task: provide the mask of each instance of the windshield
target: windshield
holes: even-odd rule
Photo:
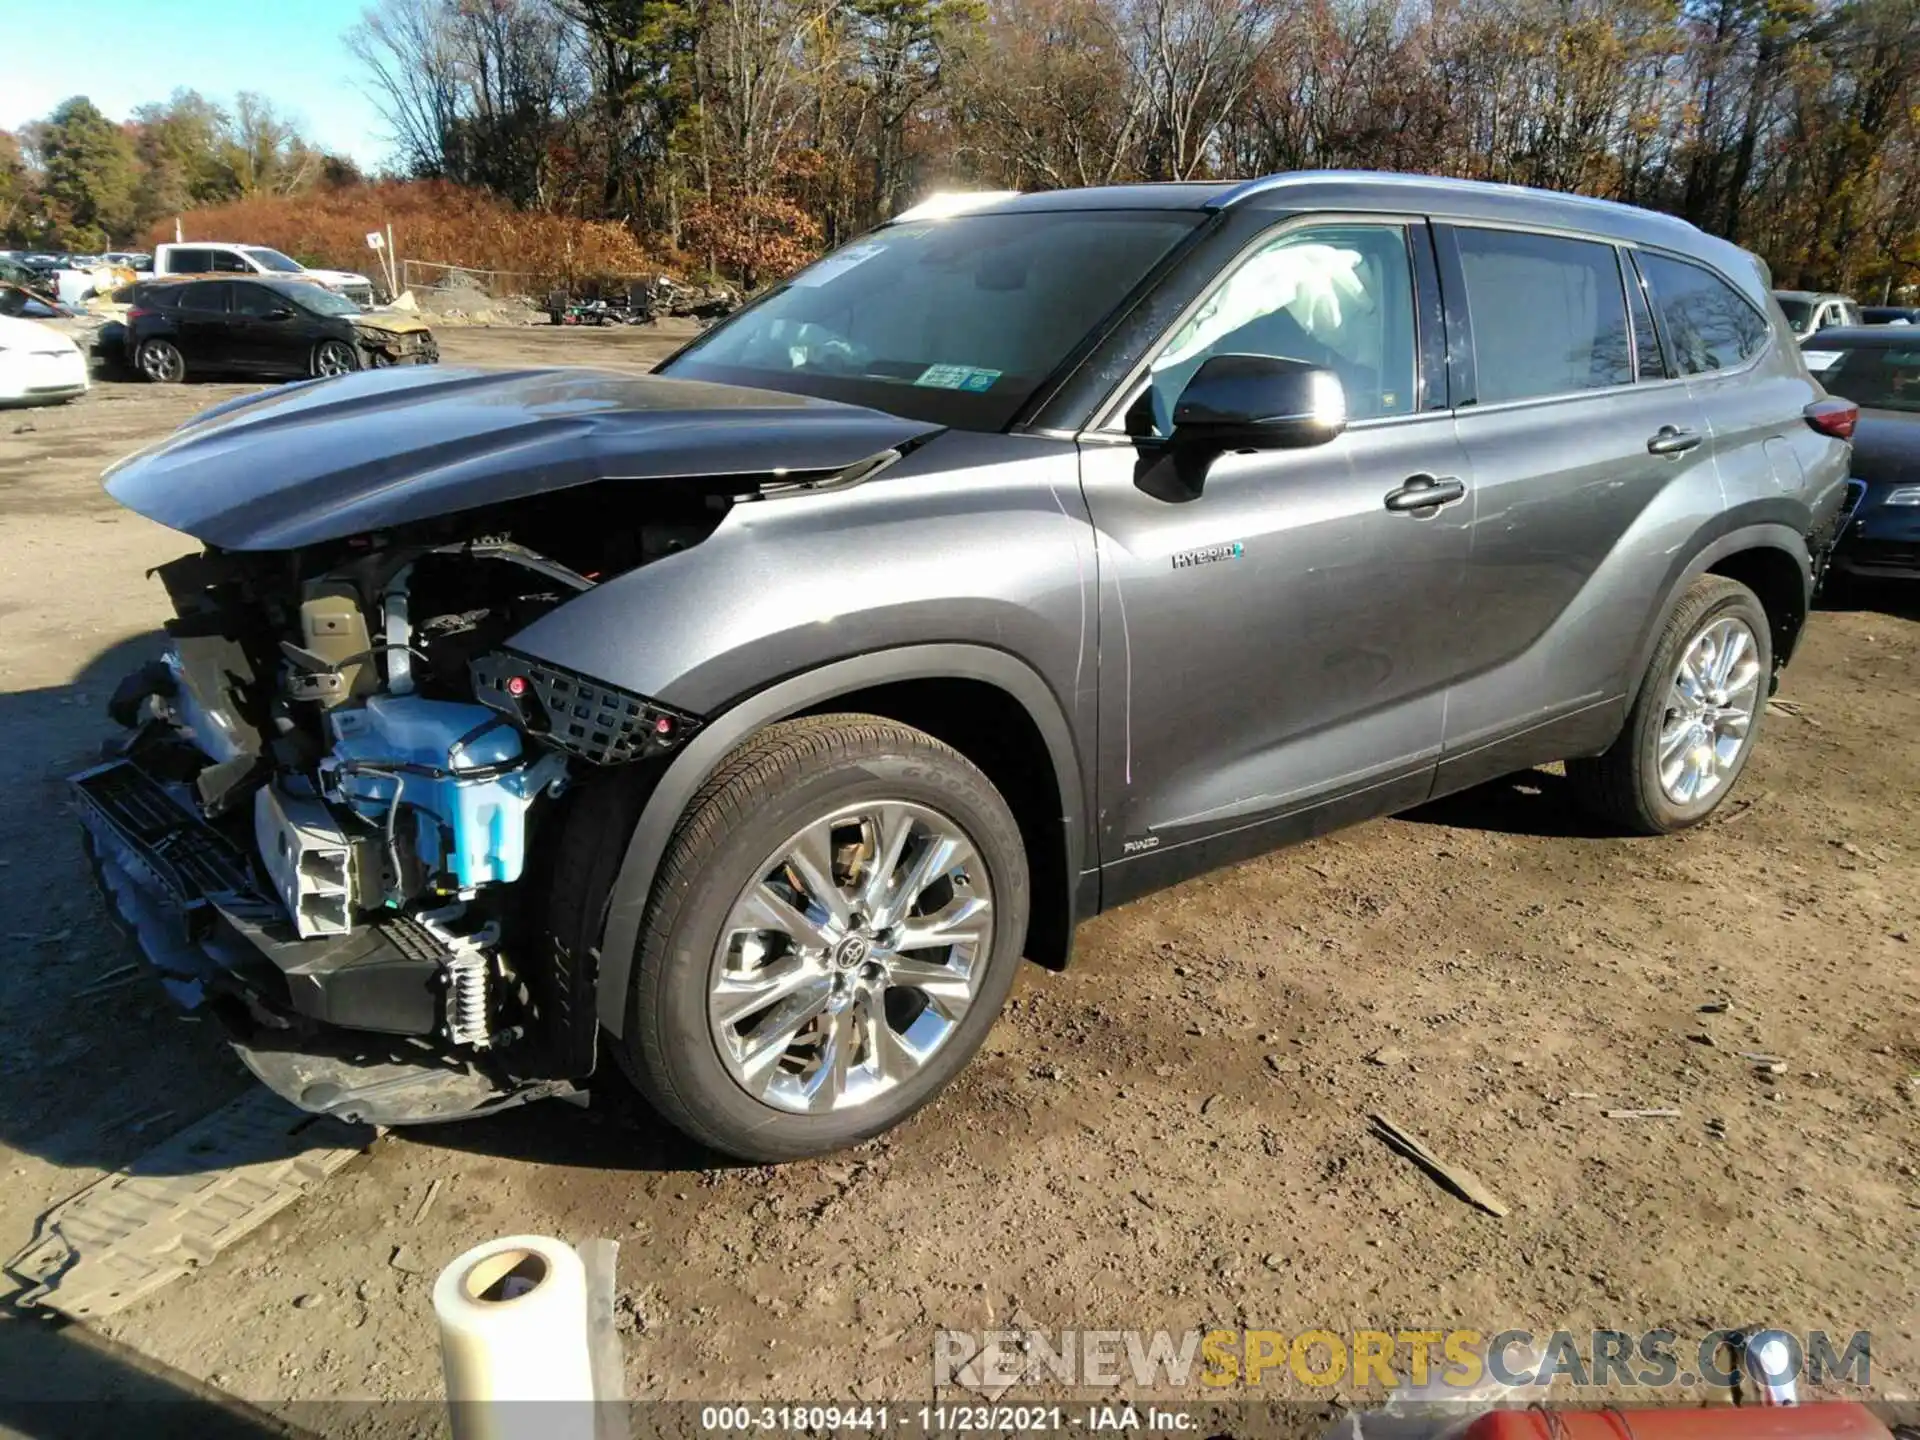
[[[282,293],[299,292],[294,297],[300,305],[309,310],[324,316],[354,316],[363,313],[359,305],[347,297],[325,289],[317,285],[297,286],[288,285],[280,288]]]
[[[1794,332],[1799,333],[1805,330],[1812,314],[1813,307],[1812,302],[1806,300],[1780,297],[1776,297]]]
[[[1202,217],[1179,211],[1068,211],[959,216],[886,227],[823,259],[700,340],[664,369],[668,374],[825,396],[963,429],[1002,430],[1039,386]]]
[[[267,270],[288,273],[301,273],[304,268],[291,258],[276,250],[264,247],[244,247],[244,253]]]
[[[1866,346],[1834,352],[1815,352],[1809,355],[1810,368],[1816,368],[1827,391],[1865,408],[1920,413],[1920,340],[1909,346]]]

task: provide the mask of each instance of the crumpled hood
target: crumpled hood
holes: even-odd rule
[[[417,315],[389,309],[383,309],[345,317],[359,330],[384,334],[404,335],[431,332],[427,321]]]
[[[289,549],[608,479],[645,480],[832,472],[940,428],[865,408],[791,394],[673,378],[575,369],[492,371],[437,366],[364,371],[331,380],[302,383],[214,407],[106,471],[106,491],[133,511],[223,549]]]

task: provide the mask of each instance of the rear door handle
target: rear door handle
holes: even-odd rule
[[[1434,510],[1462,499],[1466,493],[1465,483],[1456,477],[1418,474],[1408,478],[1402,485],[1385,496],[1384,502],[1387,510],[1400,513]]]
[[[1653,455],[1676,456],[1691,450],[1703,443],[1703,437],[1695,431],[1681,429],[1672,425],[1663,425],[1647,442],[1647,451]]]

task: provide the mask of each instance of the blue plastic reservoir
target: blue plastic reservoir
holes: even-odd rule
[[[335,709],[329,719],[335,736],[334,759],[362,764],[405,763],[453,772],[437,779],[418,774],[389,775],[353,769],[336,775],[339,797],[365,819],[381,825],[394,798],[418,811],[412,840],[429,871],[445,871],[460,891],[519,879],[525,866],[526,810],[545,787],[565,774],[565,757],[553,753],[527,761],[519,732],[496,711],[480,706],[401,695],[378,695],[359,707]],[[491,778],[461,778],[460,771],[489,770],[502,765],[514,767]]]

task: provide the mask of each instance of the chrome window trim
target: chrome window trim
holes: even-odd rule
[[[1701,269],[1725,285],[1763,321],[1767,335],[1766,342],[1756,354],[1739,365],[1674,377],[1681,381],[1738,376],[1757,368],[1772,356],[1779,342],[1777,328],[1765,310],[1755,305],[1741,288],[1717,267],[1703,260],[1661,247],[1644,245],[1622,240],[1619,245],[1626,250],[1655,256]],[[1649,303],[1657,306],[1657,298],[1652,292],[1649,281]],[[1656,313],[1656,325],[1664,323]]]

